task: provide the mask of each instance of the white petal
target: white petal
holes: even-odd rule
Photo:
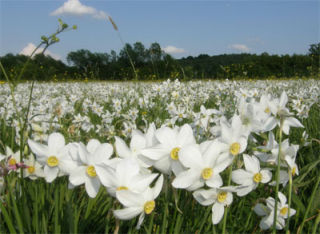
[[[171,172],[171,161],[173,161],[168,158],[170,157],[165,157],[155,162],[154,167],[160,171],[161,172],[165,174],[170,174]]]
[[[115,147],[118,155],[122,158],[126,158],[131,157],[132,154],[131,151],[126,144],[121,138],[117,137],[115,137],[116,141],[115,142]]]
[[[124,209],[114,210],[113,212],[116,218],[123,220],[128,220],[133,218],[140,214],[143,211],[141,207],[129,207]]]
[[[258,159],[254,156],[252,156],[252,157],[246,154],[244,154],[243,157],[244,162],[246,170],[254,174],[259,172],[260,170],[260,163]]]
[[[88,159],[88,158],[90,155],[90,154],[87,150],[87,149],[84,144],[80,142],[78,146],[78,151],[79,157],[82,163],[85,164],[89,164]]]
[[[163,183],[163,175],[161,174],[152,190],[153,190],[153,199],[155,199],[160,193],[162,189]]]
[[[206,185],[212,188],[218,188],[222,186],[223,184],[223,182],[221,177],[218,173],[218,175],[214,175],[209,179],[205,181]]]
[[[61,171],[67,174],[70,174],[72,170],[73,171],[76,167],[77,169],[78,163],[76,161],[72,160],[72,158],[68,156],[64,156],[59,158],[59,167]]]
[[[263,220],[260,221],[260,225],[259,225],[262,230],[266,230],[270,228],[273,224],[273,213],[272,211],[269,215],[261,219]]]
[[[143,192],[151,183],[158,175],[159,174],[154,173],[154,174],[147,175],[149,174],[143,175],[137,175],[133,178],[131,182],[132,186],[134,189],[134,191],[141,192]]]
[[[298,119],[291,117],[289,117],[284,120],[284,121],[288,123],[288,125],[292,126],[293,127],[302,127],[302,128],[304,127]]]
[[[65,146],[65,140],[63,135],[59,133],[53,133],[49,135],[48,140],[48,146],[50,151],[57,152],[57,151]]]
[[[251,185],[253,182],[253,174],[242,169],[238,169],[234,171],[232,171],[232,181],[238,184],[245,185]]]
[[[44,167],[45,178],[48,183],[50,183],[57,177],[59,170],[59,168],[57,167],[50,167],[46,165]]]
[[[141,154],[150,159],[155,160],[159,160],[164,157],[168,155],[170,152],[171,151],[167,148],[162,147],[158,146],[155,147],[147,149],[143,149],[141,152]]]
[[[107,143],[104,143],[97,147],[94,153],[94,164],[100,163],[102,162],[106,162],[106,164],[113,153],[113,148],[111,144]]]
[[[282,193],[280,192],[279,191],[278,196],[282,205],[285,205],[287,200],[286,196]]]
[[[267,211],[269,211],[267,207],[264,205],[259,203],[255,205],[254,210],[256,214],[260,216],[264,216],[268,215],[269,212]]]
[[[40,144],[29,139],[28,140],[28,144],[32,152],[36,155],[37,159],[41,164],[45,164],[46,162],[49,149],[48,148],[46,145]]]
[[[85,187],[87,192],[89,196],[89,197],[93,198],[96,197],[97,193],[99,192],[100,186],[100,182],[98,177],[92,178],[87,177],[87,178],[85,182]]]
[[[178,153],[179,157],[179,160],[182,164],[183,165],[188,168],[194,168],[199,169],[203,167],[203,159],[200,150],[199,145],[194,144],[182,148]]]
[[[276,118],[272,116],[270,116],[264,124],[262,128],[263,131],[270,131],[275,128],[278,122]]]
[[[130,143],[130,149],[133,150],[140,150],[145,148],[146,146],[146,140],[143,136],[139,135],[135,134],[137,135],[133,135]]]
[[[195,170],[189,169],[189,170],[181,172],[173,181],[172,184],[173,187],[178,188],[186,188],[195,183],[197,179],[201,179],[198,177],[200,177],[199,172]]]
[[[125,206],[128,207],[141,207],[144,205],[145,201],[142,195],[142,194],[135,193],[129,190],[119,190],[117,191],[116,192],[116,196],[119,201]]]
[[[106,166],[104,166],[96,165],[95,168],[97,174],[102,184],[106,187],[111,187],[116,186],[117,182],[116,183],[115,171],[113,168]]]
[[[101,145],[100,141],[96,139],[91,139],[88,143],[86,147],[86,148],[89,153],[94,153],[98,146],[99,147]]]
[[[283,91],[280,98],[279,105],[280,107],[284,108],[288,101],[288,99],[287,95],[285,91]]]
[[[244,196],[251,192],[254,189],[255,185],[256,184],[250,184],[252,185],[243,186],[239,186],[237,189],[237,195],[240,197]]]
[[[139,229],[140,229],[142,223],[145,217],[145,213],[143,212],[142,212],[139,217],[138,222],[136,228]]]
[[[260,171],[260,172],[262,176],[261,184],[262,183],[267,183],[272,179],[272,175],[271,171],[267,170],[268,169],[264,169]]]
[[[214,225],[219,223],[221,220],[223,216],[224,212],[224,205],[223,205],[219,203],[215,203],[212,207],[212,222]]]
[[[199,203],[204,206],[207,206],[213,204],[216,200],[216,198],[217,194],[216,189],[211,189],[207,190],[201,189],[202,190],[198,190],[194,192],[193,191],[193,196],[197,201]]]
[[[81,166],[73,170],[70,174],[69,179],[70,183],[76,186],[77,186],[84,183],[85,182],[85,178],[86,168],[85,166]]]
[[[180,129],[177,137],[178,145],[181,146],[193,144],[195,144],[195,140],[193,134],[192,128],[188,124],[184,124]]]
[[[165,145],[168,146],[172,146],[177,145],[177,132],[174,130],[170,128],[166,127],[161,127],[163,128],[158,129],[155,134],[157,139],[160,143]]]

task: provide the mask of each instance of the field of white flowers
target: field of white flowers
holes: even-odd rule
[[[55,232],[138,233],[201,233],[205,232],[224,233],[284,231],[314,233],[319,232],[320,212],[320,80],[244,81],[198,81],[182,82],[169,80],[164,82],[113,82],[20,83],[13,93],[8,84],[0,84],[0,233],[26,232],[39,233]]]

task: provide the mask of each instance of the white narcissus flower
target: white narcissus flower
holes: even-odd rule
[[[104,170],[103,166],[99,167],[98,165],[108,165],[109,159],[113,153],[113,148],[111,144],[105,143],[101,144],[98,140],[93,139],[88,142],[87,147],[81,143],[79,145],[78,152],[81,165],[74,169],[70,172],[69,181],[73,186],[77,186],[84,183],[85,184],[85,188],[88,194],[93,199],[97,194],[100,188],[101,183],[101,179],[104,175]]]
[[[240,187],[237,191],[237,195],[240,196],[244,196],[251,192],[252,190],[256,189],[260,182],[261,183],[266,183],[270,181],[272,177],[272,173],[267,169],[260,169],[260,163],[258,159],[254,156],[250,157],[249,155],[244,154],[243,157],[245,168],[247,170],[239,169],[238,169],[232,172],[232,181],[240,185],[241,185],[241,190]]]
[[[51,183],[58,175],[62,175],[69,172],[77,167],[77,163],[70,157],[69,152],[69,146],[65,144],[65,140],[62,134],[58,133],[51,133],[48,138],[48,145],[40,144],[32,140],[28,139],[28,144],[31,150],[36,156],[37,161],[44,166],[44,170],[45,178],[48,183]]]
[[[182,148],[179,153],[179,159],[183,165],[188,169],[178,174],[172,183],[173,187],[178,188],[186,188],[189,190],[194,190],[206,185],[210,187],[218,187],[222,186],[223,182],[221,177],[219,173],[229,166],[232,162],[228,156],[229,155],[220,155],[221,151],[223,148],[223,144],[217,141],[211,142],[205,142],[200,145],[195,144]]]
[[[146,138],[141,134],[136,132],[132,136],[130,144],[130,148],[126,145],[125,141],[120,138],[116,136],[115,139],[115,147],[118,155],[122,158],[131,158],[139,162],[139,165],[142,167],[147,168],[151,166],[151,164],[150,160],[141,155],[141,151],[146,148],[147,142]]]
[[[26,166],[23,170],[23,177],[25,178],[29,178],[33,180],[40,178],[45,176],[44,173],[42,166],[35,160],[34,155],[31,154],[26,160],[25,158],[24,165]]]
[[[269,196],[266,200],[267,206],[264,205],[259,203],[254,207],[254,211],[260,216],[264,216],[260,222],[260,227],[263,231],[264,230],[268,229],[273,226],[275,207],[275,202],[274,198],[270,197]],[[283,193],[279,192],[278,195],[279,200],[278,205],[277,214],[276,229],[279,230],[283,229],[285,226],[285,219],[287,219],[289,214],[289,209],[287,204],[286,203],[287,199]],[[297,211],[291,208],[290,209],[290,217],[294,215]]]
[[[187,123],[180,128],[172,129],[168,127],[163,127],[157,130],[155,134],[156,138],[161,143],[153,147],[142,150],[141,153],[148,158],[156,162],[152,165],[165,174],[170,174],[172,170],[174,174],[178,174],[185,169],[182,165],[179,160],[179,151],[184,147],[196,143],[193,134],[192,128]]]
[[[279,127],[281,123],[281,118],[283,122],[282,124],[282,128],[283,132],[287,135],[289,134],[290,127],[303,127],[303,126],[300,122],[300,121],[293,117],[289,117],[293,115],[291,114],[286,106],[288,99],[287,95],[285,91],[283,91],[281,95],[280,99],[275,99],[270,102],[269,103],[270,110],[272,114],[265,121],[264,125],[262,129],[264,131],[270,131],[278,125]]]
[[[212,209],[212,222],[214,225],[218,224],[221,220],[223,216],[224,212],[224,206],[228,206],[232,203],[233,199],[233,194],[230,192],[234,190],[227,187],[223,187],[219,188],[215,188],[207,190],[201,189],[203,190],[198,190],[192,193],[194,197],[201,205],[206,206],[213,204]]]
[[[10,170],[9,172],[10,174],[11,170],[17,170],[18,168],[17,164],[18,166],[20,163],[20,151],[18,151],[14,153],[10,147],[6,146],[6,155],[0,155],[0,161],[4,159],[6,160],[6,168]]]
[[[163,185],[163,174],[158,179],[153,188],[148,187],[146,190],[141,193],[135,193],[131,191],[127,190],[119,190],[116,192],[116,196],[119,201],[124,207],[124,209],[114,210],[114,214],[116,218],[123,220],[128,220],[140,215],[137,227],[139,229],[143,221],[146,214],[148,215],[152,213],[156,206],[155,200],[160,193]]]
[[[233,116],[231,125],[229,125],[223,118],[221,122],[220,120],[221,130],[221,136],[218,138],[220,142],[224,143],[224,152],[230,156],[231,157],[236,156],[244,152],[247,146],[247,139],[248,137],[241,120],[239,116],[235,115],[236,116]]]
[[[241,97],[240,100],[238,107],[239,116],[242,122],[244,133],[245,131],[247,136],[248,135],[252,132],[256,132],[260,131],[261,125],[261,124],[258,118],[257,117],[257,105],[254,104],[256,103],[247,103],[244,97]]]
[[[107,189],[111,196],[116,197],[116,191],[123,190],[128,190],[134,192],[140,193],[147,189],[151,182],[156,178],[158,174],[152,173],[154,174],[141,174],[140,170],[141,170],[140,166],[139,166],[138,162],[131,158],[123,159],[115,165],[115,168],[110,167],[106,167],[101,170],[101,181],[103,185],[107,187]],[[100,166],[97,166],[99,171]]]

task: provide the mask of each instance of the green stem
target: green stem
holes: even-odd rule
[[[223,220],[223,228],[222,233],[224,234],[226,233],[226,229],[227,217],[229,207],[227,206],[225,209]],[[228,181],[227,185],[228,187],[231,183],[232,175],[232,171],[233,165],[236,160],[236,158],[234,158],[231,165],[229,166],[228,171],[229,176],[228,177]],[[236,155],[235,157],[237,157]]]
[[[320,182],[320,175],[319,175],[312,192],[307,208],[305,212],[301,226],[299,233],[302,233],[303,228],[305,223],[310,210],[318,187]]]
[[[283,120],[281,116],[280,123],[279,141],[279,149],[277,161],[276,176],[276,184],[275,195],[275,199],[274,216],[273,225],[272,229],[273,229],[272,233],[275,234],[276,232],[276,227],[277,217],[278,211],[277,213],[278,205],[278,199],[280,176],[280,165],[281,159],[280,161],[281,156],[282,134]]]
[[[290,234],[289,226],[290,220],[290,211],[291,203],[292,187],[293,183],[292,182],[292,171],[289,167],[288,171],[289,175],[289,186],[288,201],[288,218],[286,228],[286,234]]]

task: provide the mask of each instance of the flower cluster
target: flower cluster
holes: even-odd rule
[[[274,98],[270,95],[262,94],[259,100],[254,94],[238,93],[234,111],[228,116],[222,104],[219,108],[206,109],[202,104],[199,112],[190,111],[183,102],[178,100],[183,91],[179,90],[180,83],[174,83],[176,90],[172,90],[171,97],[163,96],[169,103],[166,110],[170,118],[161,123],[157,121],[150,123],[142,112],[140,120],[148,126],[144,131],[137,130],[137,126],[126,121],[122,122],[129,125],[121,136],[116,136],[114,127],[109,127],[115,123],[109,118],[122,113],[124,101],[115,96],[112,101],[113,113],[107,111],[98,103],[85,99],[81,108],[92,114],[97,115],[101,121],[101,129],[108,125],[109,143],[102,143],[96,139],[89,140],[86,145],[80,141],[66,143],[63,135],[57,132],[50,134],[43,130],[44,126],[33,124],[32,129],[38,129],[41,137],[34,135],[27,141],[32,154],[20,163],[20,154],[14,153],[8,148],[6,154],[0,158],[9,172],[23,167],[23,176],[33,179],[43,177],[49,184],[60,176],[68,176],[70,189],[83,184],[89,197],[96,197],[101,187],[105,187],[109,194],[122,204],[123,208],[114,210],[114,215],[119,219],[127,220],[139,216],[137,227],[141,225],[145,216],[151,214],[156,207],[156,200],[162,189],[164,178],[172,178],[171,185],[176,189],[184,189],[192,193],[196,201],[203,206],[212,206],[212,224],[219,224],[226,208],[232,204],[235,194],[239,197],[245,196],[263,184],[276,185],[274,166],[281,162],[280,183],[285,187],[290,177],[299,173],[296,157],[299,146],[290,144],[288,139],[277,142],[273,133],[280,131],[288,135],[291,127],[303,127],[299,120],[295,118],[288,105],[288,98],[286,92],[282,92],[280,98]],[[258,203],[254,209],[257,214],[264,217],[259,226],[264,229],[271,227],[275,211],[277,213],[277,228],[282,229],[289,211],[291,217],[295,212],[286,203],[286,196],[279,192],[280,205],[276,211],[274,198],[266,198],[267,206]],[[79,114],[74,116],[69,132],[72,136],[77,128],[89,133],[95,127],[88,118]],[[144,97],[139,97],[138,102],[139,109],[131,108],[128,116],[121,116],[125,119],[137,119],[141,110],[157,110],[154,103]],[[56,118],[60,118],[69,107],[62,102],[54,108]],[[163,92],[166,83],[157,88],[159,96]],[[187,116],[195,120],[191,123],[184,123]]]

